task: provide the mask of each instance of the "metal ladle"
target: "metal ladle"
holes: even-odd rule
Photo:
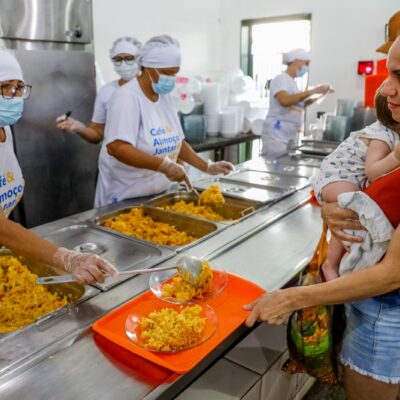
[[[199,199],[200,197],[200,195],[198,191],[194,188],[190,179],[187,175],[186,175],[184,179],[185,184],[188,192],[193,192]]]
[[[195,282],[198,278],[200,274],[202,267],[202,260],[197,257],[188,255],[180,258],[174,266],[162,267],[158,268],[142,269],[135,270],[121,271],[118,276],[129,275],[133,275],[156,272],[168,270],[176,268],[180,274],[184,277],[188,275],[189,282]],[[52,276],[40,277],[35,280],[37,284],[45,285],[65,283],[72,282],[76,282],[72,275],[61,275],[59,276]]]

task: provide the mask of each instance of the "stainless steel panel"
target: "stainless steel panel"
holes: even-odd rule
[[[256,170],[248,170],[242,170],[228,176],[224,179],[235,181],[248,183],[254,185],[267,188],[267,189],[273,187],[287,189],[294,189],[299,190],[309,185],[309,179],[304,177],[299,176],[283,174],[268,172],[264,172]]]
[[[322,161],[324,157],[322,156],[316,155],[310,156],[312,155],[305,156],[307,155],[292,154],[288,154],[290,155],[285,155],[280,157],[275,160],[278,163],[297,166],[307,166],[312,167],[319,168]]]
[[[23,328],[6,333],[0,333],[0,342],[1,342],[12,335],[16,335],[21,331],[28,328],[33,325],[40,325],[44,321],[64,313],[67,312],[68,307],[75,306],[81,302],[90,298],[99,293],[97,290],[89,286],[83,286],[77,283],[65,283],[61,284],[57,284],[47,287],[48,290],[53,293],[59,293],[68,297],[71,303],[53,312],[41,316],[39,319]],[[33,273],[39,276],[39,277],[51,275],[58,275],[59,271],[49,266],[23,258],[20,258],[21,262]],[[0,250],[0,257],[13,255],[9,250]]]
[[[325,156],[331,153],[336,149],[339,144],[339,142],[326,141],[321,140],[321,141],[314,140],[316,141],[303,141],[301,145],[296,148],[296,150],[297,150],[304,154],[311,154]]]
[[[198,238],[191,243],[179,246],[163,246],[171,249],[182,250],[187,248],[209,237],[224,227],[223,225],[213,222],[178,213],[159,209],[149,206],[142,205],[123,209],[97,217],[94,221],[98,228],[130,239],[131,240],[155,244],[152,242],[148,241],[124,234],[108,228],[103,225],[105,220],[116,217],[121,214],[129,212],[132,208],[141,208],[144,210],[144,214],[150,216],[153,220],[169,224],[175,227],[177,230],[185,232],[194,237]]]
[[[258,158],[246,162],[243,164],[243,168],[246,168],[261,171],[267,171],[274,172],[291,176],[293,175],[296,176],[309,177],[314,175],[318,172],[318,168],[307,166],[301,166],[281,164],[274,160],[269,160],[262,158]]]
[[[100,146],[87,143],[75,135],[61,133],[56,127],[55,118],[79,104],[79,108],[73,111],[73,117],[84,122],[90,121],[95,96],[94,57],[92,53],[83,52],[47,51],[30,51],[20,50],[15,52],[23,68],[25,81],[33,85],[31,96],[25,103],[24,117],[14,126],[15,149],[26,183],[24,196],[20,205],[26,218],[25,224],[30,227],[61,218],[93,207],[97,170],[97,160]]]
[[[0,28],[0,37],[4,38],[43,41],[73,42],[80,43],[87,43],[91,41],[92,35],[92,25],[91,0],[1,0]]]
[[[46,236],[47,239],[59,245],[67,248],[85,253],[91,253],[96,254],[106,259],[120,271],[135,269],[144,269],[149,268],[173,256],[175,253],[169,249],[153,246],[146,243],[136,242],[116,235],[101,231],[95,227],[84,224],[79,224],[60,229]],[[119,283],[133,277],[131,276],[122,275],[115,279],[107,278],[104,283],[98,283],[94,284],[101,289],[106,290]]]
[[[243,219],[264,205],[256,201],[236,198],[225,195],[225,204],[220,207],[211,206],[212,209],[224,218],[224,221],[220,221],[218,222],[237,221]],[[176,192],[158,196],[148,201],[151,206],[162,208],[176,203],[180,201],[197,203],[198,197],[193,193],[185,191],[179,191],[181,192]]]
[[[286,188],[270,187],[266,188],[254,187],[254,185],[243,182],[237,182],[229,180],[225,178],[210,178],[202,180],[193,183],[197,189],[203,190],[214,184],[218,185],[224,195],[227,194],[230,196],[260,202],[265,204],[282,198],[289,195],[295,191],[294,189]]]
[[[318,241],[321,231],[322,225],[319,208],[309,204],[303,207],[271,224],[257,229],[250,235],[244,235],[236,241],[208,256],[209,261],[214,261],[226,271],[233,273],[258,284],[268,291],[276,290],[282,287],[306,266]]]

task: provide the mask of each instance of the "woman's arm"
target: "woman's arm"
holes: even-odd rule
[[[59,247],[51,242],[47,241],[16,223],[7,219],[4,215],[0,215],[0,243],[12,251],[16,254],[32,259],[61,268],[65,268],[62,264],[54,265],[54,255]]]
[[[160,166],[163,161],[162,158],[153,156],[145,153],[139,150],[134,146],[130,143],[120,140],[115,140],[107,145],[107,150],[110,155],[114,157],[121,162],[127,165],[137,168],[142,168],[151,170],[158,171]]]
[[[198,169],[204,172],[206,172],[208,168],[208,163],[198,155],[186,141],[183,141],[179,155],[179,159],[180,159],[184,161]]]
[[[64,115],[57,118],[57,128],[64,132],[67,132],[77,134],[81,137],[87,141],[91,143],[99,143],[103,139],[104,135],[105,124],[101,124],[92,122],[87,126],[81,122],[70,117]]]
[[[244,307],[252,311],[246,321],[247,326],[252,326],[257,320],[265,321],[274,324],[280,324],[284,322],[293,311],[312,306],[319,305],[329,305],[353,301],[367,298],[390,292],[396,289],[400,288],[400,226],[395,232],[390,243],[389,248],[386,255],[382,261],[374,266],[353,272],[343,277],[324,283],[281,290],[262,296],[254,302]]]
[[[400,166],[400,155],[395,151],[390,151],[389,146],[385,142],[378,140],[371,140],[369,144],[366,157],[365,168],[366,174],[368,178],[371,182],[377,178],[395,169]]]
[[[87,141],[95,144],[99,143],[103,140],[104,134],[105,124],[101,124],[93,122],[91,122],[86,128],[86,126],[82,129],[78,130],[76,133],[81,137]]]
[[[117,277],[118,272],[109,262],[94,254],[84,254],[59,247],[53,243],[46,240],[5,217],[3,212],[0,212],[0,244],[8,248],[14,253],[25,257],[29,259],[64,269],[73,276],[76,281],[81,284],[91,284],[97,282],[104,282],[106,275]]]
[[[289,107],[294,105],[304,100],[308,97],[314,94],[319,93],[327,93],[330,89],[328,85],[321,85],[312,89],[308,89],[304,91],[293,94],[290,94],[286,91],[280,91],[274,95],[279,103],[284,107]]]
[[[165,174],[169,180],[179,182],[184,180],[186,176],[186,172],[183,166],[173,161],[167,157],[163,158],[156,157],[145,153],[139,150],[130,143],[120,140],[115,140],[107,145],[107,150],[109,154],[125,164],[137,168],[141,168],[151,170]]]

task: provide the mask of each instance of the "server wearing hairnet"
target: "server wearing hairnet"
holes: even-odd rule
[[[137,59],[138,59],[142,45],[138,40],[132,37],[121,37],[114,42],[109,54],[114,67],[115,72],[121,77],[103,86],[97,94],[91,123],[87,126],[81,122],[65,115],[58,117],[56,121],[59,129],[65,132],[74,133],[78,135],[89,142],[98,143],[103,139],[107,113],[110,101],[113,95],[118,88],[136,77],[139,70]]]
[[[314,94],[325,94],[332,90],[328,85],[320,85],[304,91],[300,91],[296,83],[295,78],[301,77],[308,72],[308,68],[310,61],[310,53],[302,49],[295,49],[291,51],[283,54],[282,63],[287,66],[286,70],[272,80],[270,84],[270,104],[267,116],[264,122],[262,136],[262,155],[268,158],[274,158],[287,152],[290,148],[294,146],[299,131],[302,125],[303,115],[305,104],[304,100]],[[307,105],[311,104],[310,100]]]
[[[24,181],[19,164],[14,152],[12,134],[10,126],[15,124],[22,116],[25,99],[29,98],[31,86],[24,83],[21,67],[12,54],[6,50],[0,48],[0,243],[18,255],[47,264],[62,268],[71,274],[81,284],[104,282],[106,275],[115,276],[119,274],[110,263],[97,255],[91,254],[84,254],[59,247],[55,244],[45,240],[18,224],[8,219],[9,215],[21,199],[24,191]]]
[[[96,191],[95,206],[97,207],[131,198],[157,194],[169,188],[171,181],[185,181],[186,175],[184,167],[176,162],[178,158],[203,171],[212,174],[227,173],[233,169],[233,165],[224,161],[214,163],[203,161],[184,140],[184,135],[171,94],[175,86],[176,74],[180,71],[181,57],[179,43],[168,35],[152,37],[143,47],[140,59],[141,72],[137,79],[130,81],[116,92],[111,102],[108,114],[105,135],[99,158],[99,173]]]

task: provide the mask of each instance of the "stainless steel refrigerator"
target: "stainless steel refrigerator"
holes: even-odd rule
[[[61,133],[56,127],[55,121],[56,117],[72,109],[72,117],[85,122],[90,122],[96,92],[92,26],[92,7],[91,0],[0,0],[0,46],[13,50],[23,69],[25,82],[33,85],[30,98],[26,100],[23,118],[13,127],[15,150],[26,181],[23,200],[14,213],[14,219],[28,227],[31,227],[70,215],[93,207],[99,146],[87,143],[75,135]]]

